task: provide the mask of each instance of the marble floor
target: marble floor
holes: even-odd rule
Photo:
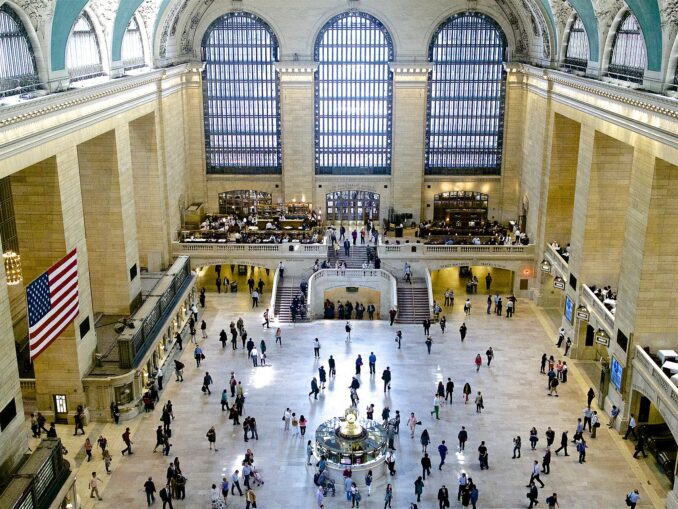
[[[546,426],[552,426],[558,437],[565,428],[571,435],[586,403],[586,381],[573,365],[568,383],[560,385],[558,398],[546,396],[546,377],[538,372],[541,353],[563,354],[554,348],[555,327],[544,312],[522,299],[513,319],[484,314],[484,295],[474,296],[473,316],[464,318],[460,303],[446,311],[449,327],[445,335],[434,325],[432,354],[427,355],[422,328],[416,325],[401,326],[404,340],[400,351],[393,340],[395,330],[385,322],[354,322],[353,340],[346,344],[342,321],[324,321],[283,327],[283,347],[274,344],[273,329],[261,329],[262,306],[252,312],[247,291],[234,294],[208,294],[204,316],[209,326],[209,337],[201,342],[207,359],[197,369],[190,348],[182,352],[186,368],[183,384],[167,375],[161,405],[171,398],[175,412],[170,459],[178,456],[187,479],[187,499],[175,502],[175,507],[209,508],[210,486],[239,467],[248,446],[254,451],[255,461],[266,482],[257,490],[258,507],[315,507],[314,467],[306,466],[305,440],[283,431],[281,417],[286,406],[310,420],[306,439],[313,437],[314,427],[332,416],[341,415],[349,403],[348,385],[354,370],[354,359],[360,352],[365,360],[359,393],[361,413],[369,402],[375,404],[377,416],[385,405],[405,416],[414,411],[422,423],[412,440],[403,425],[396,441],[396,476],[391,479],[394,487],[393,507],[406,508],[415,500],[413,482],[420,473],[421,446],[418,437],[425,427],[431,435],[431,458],[437,466],[437,446],[443,438],[451,446],[446,465],[426,480],[420,508],[437,507],[437,490],[444,483],[454,495],[458,471],[465,469],[479,487],[479,508],[527,508],[526,486],[534,459],[543,458]],[[541,476],[547,487],[540,491],[540,500],[557,491],[561,508],[624,507],[624,493],[638,487],[642,498],[639,507],[664,507],[666,484],[658,479],[651,455],[646,461],[631,458],[631,444],[603,425],[596,439],[590,439],[586,464],[579,464],[572,448],[569,457],[553,456],[550,475]],[[58,429],[79,471],[77,486],[85,508],[145,507],[143,484],[147,476],[152,476],[160,490],[169,459],[152,451],[161,412],[157,410],[120,425],[94,423],[86,428],[93,441],[102,433],[108,438],[113,457],[112,474],[107,476],[98,449],[93,462],[87,463],[82,449],[83,437],[73,437],[71,426]],[[218,400],[232,370],[245,387],[245,414],[257,418],[259,439],[244,444],[240,427],[234,427],[222,411]],[[254,368],[242,350],[221,349],[217,332],[242,315],[251,336],[267,342],[268,366]],[[337,359],[337,377],[315,401],[308,397],[310,381],[331,354]],[[430,416],[431,405],[437,381],[449,378],[455,382],[454,404],[442,407],[439,422]],[[474,405],[462,403],[461,388],[466,381],[485,396],[485,411],[477,415]],[[371,497],[363,496],[363,507],[383,507],[384,479],[373,486]],[[86,484],[92,470],[103,480],[102,501],[90,499]],[[484,365],[477,373],[473,362],[477,352],[483,354],[490,345],[496,353],[491,369]],[[480,471],[476,449],[482,439],[488,444],[490,470]],[[464,424],[470,436],[466,453],[454,453],[457,431]],[[124,425],[131,428],[135,455],[120,455]],[[379,374],[388,365],[393,373],[392,390],[385,397]],[[200,393],[204,371],[209,371],[215,381],[211,397]],[[325,508],[349,507],[340,488],[335,498],[326,498]],[[216,426],[218,452],[210,452],[205,435],[210,426]],[[512,437],[519,435],[523,438],[522,459],[512,459]],[[541,437],[536,451],[530,451],[528,436],[531,426],[536,426]],[[377,356],[377,377],[369,377],[366,358],[372,350]],[[312,341],[317,336],[321,343],[321,362],[314,361]],[[467,340],[461,344],[457,328],[464,319],[468,326]],[[244,497],[229,497],[229,507],[245,507]],[[452,507],[461,507],[453,496]]]

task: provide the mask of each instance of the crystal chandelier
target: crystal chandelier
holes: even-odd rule
[[[21,283],[22,281],[21,260],[20,255],[12,251],[8,251],[2,254],[6,276],[7,285],[15,285]]]

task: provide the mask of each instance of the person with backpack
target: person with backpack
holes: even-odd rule
[[[636,505],[640,499],[639,491],[636,489],[627,494],[626,497],[625,501],[627,506],[631,507],[631,509],[635,509]]]
[[[346,341],[347,343],[351,341],[351,333],[352,327],[349,321],[347,321],[345,325],[346,339]]]

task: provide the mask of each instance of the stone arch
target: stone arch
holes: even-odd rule
[[[629,400],[624,412],[624,416],[628,418],[633,407],[634,407],[637,400],[634,396],[637,394],[644,396],[651,402],[660,414],[671,431],[674,439],[678,439],[678,422],[670,417],[664,410],[665,405],[661,401],[661,399],[655,397],[656,395],[655,391],[650,388],[644,378],[637,374],[634,369],[631,379],[631,385],[629,393]]]

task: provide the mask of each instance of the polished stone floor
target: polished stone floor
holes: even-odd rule
[[[446,312],[449,328],[444,334],[434,325],[432,353],[427,355],[421,326],[403,326],[403,349],[396,350],[394,331],[386,322],[354,322],[353,340],[346,344],[342,321],[326,321],[283,327],[283,347],[275,345],[272,328],[266,331],[261,325],[262,306],[252,312],[248,293],[241,290],[238,294],[209,294],[204,316],[209,326],[209,337],[201,342],[207,358],[198,369],[188,348],[182,355],[187,366],[183,384],[168,375],[160,404],[172,399],[175,415],[170,459],[178,456],[187,479],[187,499],[175,502],[175,507],[209,508],[210,485],[239,467],[248,446],[254,451],[255,461],[266,482],[257,489],[258,507],[315,507],[313,469],[305,464],[305,441],[283,431],[281,417],[286,407],[309,418],[308,438],[312,438],[315,427],[327,418],[342,414],[349,403],[348,387],[358,353],[365,359],[360,394],[360,411],[373,402],[378,416],[385,404],[405,416],[414,411],[422,423],[412,440],[404,428],[396,442],[397,475],[392,479],[394,490],[393,507],[406,508],[415,500],[413,482],[420,473],[421,448],[418,437],[425,427],[431,435],[431,457],[437,466],[437,446],[443,438],[451,446],[446,465],[426,480],[420,508],[436,507],[437,489],[444,483],[455,493],[457,472],[465,469],[479,487],[479,508],[527,508],[526,486],[534,459],[542,459],[545,443],[544,431],[550,425],[559,435],[565,429],[572,433],[586,402],[587,381],[573,365],[569,382],[559,387],[560,398],[546,396],[546,377],[539,373],[539,358],[543,352],[560,356],[554,345],[555,326],[545,313],[522,299],[513,319],[484,314],[484,295],[474,296],[473,316],[464,319],[460,302]],[[72,437],[72,428],[63,426],[58,430],[80,470],[77,483],[85,507],[110,508],[144,508],[143,482],[151,474],[160,490],[169,459],[152,451],[160,415],[158,410],[122,424],[93,424],[86,429],[94,442],[101,432],[108,438],[113,456],[113,474],[106,476],[98,449],[92,464],[85,461],[81,437]],[[550,475],[541,476],[547,487],[540,491],[540,500],[557,491],[561,508],[624,507],[624,493],[638,487],[642,497],[639,507],[663,507],[665,493],[651,460],[633,460],[629,443],[602,426],[596,439],[590,440],[586,464],[579,464],[572,448],[569,457],[553,456]],[[243,443],[241,427],[234,427],[221,410],[218,397],[232,370],[243,383],[246,396],[245,412],[258,420],[259,440]],[[251,336],[267,342],[268,366],[253,368],[242,350],[222,349],[217,339],[219,330],[242,315]],[[331,354],[338,360],[337,377],[315,402],[307,396],[311,379]],[[455,382],[454,404],[442,407],[439,422],[429,415],[436,383],[449,377]],[[485,396],[485,411],[477,415],[474,405],[462,403],[461,388],[466,381]],[[86,486],[90,471],[96,471],[103,480],[102,502],[91,500]],[[363,497],[363,507],[383,507],[384,480],[373,486],[372,497]],[[135,455],[121,457],[121,434],[126,424],[131,428]],[[483,354],[490,345],[496,354],[491,369],[484,365],[477,373],[473,362],[477,352]],[[489,446],[490,470],[480,471],[476,451],[481,439]],[[464,424],[470,436],[465,454],[454,453],[457,431]],[[392,391],[384,397],[380,373],[388,365],[393,373]],[[200,392],[204,371],[209,371],[215,381],[211,397]],[[522,459],[511,459],[512,438],[519,434],[523,439]],[[210,426],[216,426],[218,452],[210,452],[205,435]],[[326,498],[325,507],[349,507],[340,488],[336,498]],[[536,451],[529,451],[528,433],[536,425],[541,438]],[[369,377],[366,358],[373,350],[377,357],[377,377]],[[317,336],[322,344],[320,363],[314,360],[312,341]],[[465,319],[469,330],[466,341],[461,344],[457,330]],[[230,507],[245,507],[244,497],[230,498]]]

